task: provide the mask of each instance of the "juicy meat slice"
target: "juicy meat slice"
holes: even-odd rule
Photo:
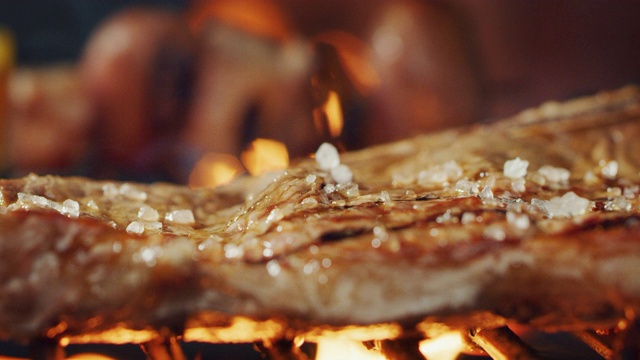
[[[112,342],[144,341],[163,329],[183,334],[185,339],[215,342],[249,341],[295,335],[318,336],[325,331],[342,331],[360,340],[396,337],[401,328],[411,327],[428,335],[436,327],[498,326],[511,319],[542,329],[569,330],[609,327],[625,317],[625,311],[640,311],[640,281],[636,275],[640,261],[640,144],[640,90],[632,87],[562,104],[551,103],[494,124],[442,132],[341,155],[341,160],[353,173],[353,182],[337,183],[329,171],[323,170],[310,158],[276,176],[240,179],[227,187],[195,190],[168,184],[136,184],[34,175],[0,183],[0,338],[66,337],[77,342],[95,341]]]

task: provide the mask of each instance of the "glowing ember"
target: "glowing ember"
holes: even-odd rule
[[[420,344],[420,351],[427,359],[434,360],[452,360],[457,358],[461,351],[463,351],[466,347],[466,343],[462,334],[456,331],[452,331],[443,334],[433,339],[423,340]]]
[[[225,184],[229,182],[244,171],[242,165],[236,157],[230,155],[224,154],[209,153],[203,156],[196,164],[190,175],[189,182],[189,186],[196,188],[199,187],[213,187]]]
[[[339,337],[320,337],[317,342],[317,351],[316,360],[350,359],[363,360],[381,360],[386,359],[379,348],[375,347],[371,349],[367,349],[361,341],[357,341],[349,338]],[[457,331],[450,331],[442,334],[436,338],[424,340],[419,343],[419,350],[426,359],[433,360],[447,360],[456,359],[459,355],[467,346],[464,335]]]
[[[248,149],[243,152],[241,156],[242,162],[245,166],[251,175],[258,175],[277,170],[281,170],[287,168],[289,164],[289,156],[286,147],[283,143],[273,140],[259,138],[253,141]]]
[[[317,349],[316,360],[354,359],[361,360],[385,360],[385,358],[378,350],[368,350],[361,342],[347,339],[324,337],[317,342],[318,347]]]

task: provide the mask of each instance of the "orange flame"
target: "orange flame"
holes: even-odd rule
[[[322,130],[326,127],[329,133],[332,138],[337,138],[342,132],[344,124],[342,110],[338,94],[334,91],[329,91],[326,101],[318,108],[314,109],[314,119],[316,127]]]
[[[194,188],[201,187],[213,187],[225,184],[229,182],[244,171],[242,165],[236,157],[228,154],[208,153],[201,158],[196,164],[189,177],[189,186]]]
[[[242,163],[243,163],[251,175],[258,175],[277,170],[281,170],[287,168],[289,164],[289,156],[286,146],[282,143],[274,140],[258,138],[251,143],[250,147],[241,154]]]
[[[316,360],[350,359],[363,360],[382,360],[386,357],[377,349],[368,350],[362,343],[362,342],[346,338],[334,337],[323,337],[317,340],[318,346]],[[466,345],[465,339],[461,333],[457,331],[450,331],[442,334],[434,338],[421,341],[419,347],[420,352],[428,359],[433,360],[454,360],[465,349]]]
[[[434,338],[421,341],[419,346],[420,351],[427,359],[446,360],[455,360],[461,352],[467,347],[464,336],[458,331],[450,331],[442,334]]]
[[[335,92],[331,91],[324,106],[327,118],[328,124],[329,132],[332,137],[337,137],[341,134],[343,127],[343,120],[342,111],[338,95]]]

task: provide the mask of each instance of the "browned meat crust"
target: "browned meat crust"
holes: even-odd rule
[[[0,338],[66,337],[71,341],[142,342],[165,329],[184,335],[184,339],[215,342],[250,341],[299,335],[317,337],[324,331],[339,331],[361,340],[390,338],[408,326],[427,335],[442,325],[451,327],[498,326],[511,319],[542,329],[579,330],[612,326],[631,311],[640,312],[640,110],[640,92],[635,86],[563,104],[549,104],[495,124],[438,133],[342,155],[341,160],[353,173],[353,181],[340,183],[310,158],[274,178],[242,179],[224,188],[195,190],[167,184],[150,185],[94,181],[87,179],[30,176],[0,183]]]

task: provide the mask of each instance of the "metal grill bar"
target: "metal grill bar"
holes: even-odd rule
[[[527,360],[542,359],[539,355],[519,338],[516,334],[511,331],[507,326],[491,329],[471,329],[470,334],[470,339],[484,350],[494,359],[502,359],[506,360],[511,359]]]

